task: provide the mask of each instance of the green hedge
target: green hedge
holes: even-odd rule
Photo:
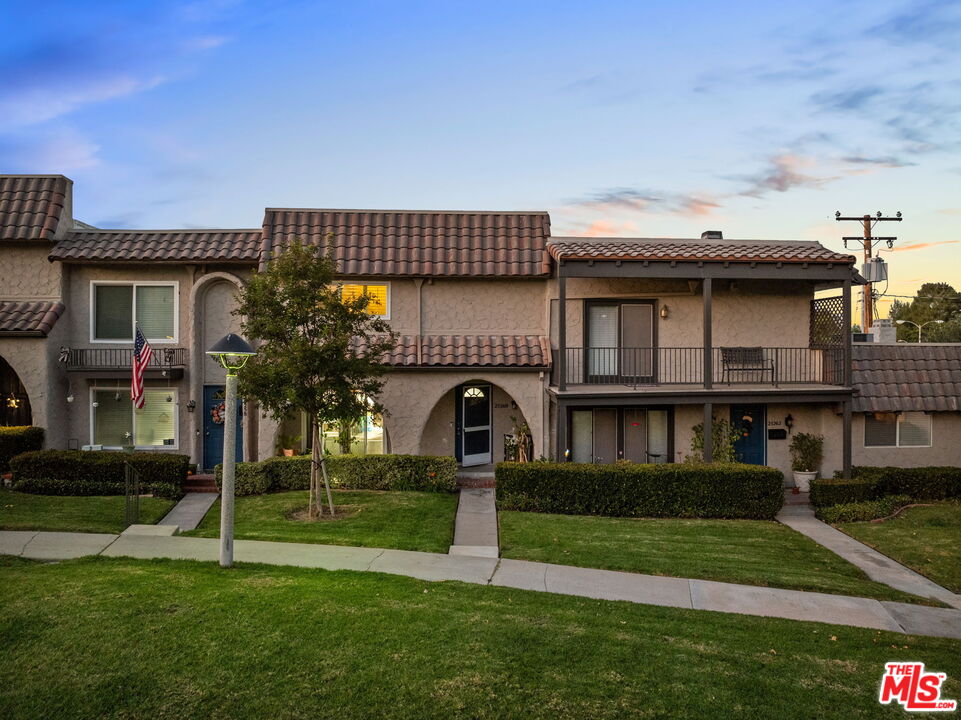
[[[117,495],[125,493],[124,463],[130,463],[140,475],[141,491],[160,497],[177,498],[183,494],[182,487],[186,475],[189,459],[186,455],[159,453],[136,453],[42,450],[20,454],[11,461],[13,489],[24,492],[49,495]]]
[[[496,470],[498,506],[503,509],[582,515],[714,518],[743,518],[772,519],[781,507],[783,500],[783,475],[779,470],[762,466],[739,464],[626,464],[604,465],[566,463],[533,462],[529,463],[500,463]]]
[[[44,432],[43,428],[31,426],[10,426],[8,427],[0,427],[0,472],[5,472],[9,470],[11,458],[24,452],[39,450],[43,448]]]
[[[405,455],[370,455],[366,456],[341,455],[326,457],[326,463],[332,486],[347,489],[396,490],[411,490],[441,492],[453,492],[456,488],[457,461],[452,457]],[[263,461],[236,464],[235,492],[238,496],[308,488],[311,460],[310,456],[273,457]],[[222,468],[218,466],[215,472],[217,482],[220,487]]]
[[[889,516],[899,508],[911,503],[911,497],[900,495],[902,496],[889,496],[879,499],[860,502],[851,502],[818,508],[815,515],[823,521],[829,523],[857,522],[866,521]]]
[[[937,500],[961,496],[961,468],[950,466],[929,466],[908,468],[892,467],[858,466],[852,468],[852,480],[842,480],[837,472],[834,479],[819,479],[811,483],[811,502],[818,508],[837,504],[873,500],[892,495],[904,495],[916,500]]]

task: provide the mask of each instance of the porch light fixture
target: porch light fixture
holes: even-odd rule
[[[234,509],[237,417],[236,413],[237,391],[237,373],[255,353],[254,349],[241,337],[232,333],[225,336],[205,353],[217,358],[226,371],[224,410],[224,418],[221,507],[220,556],[220,566],[231,567],[233,562],[233,537]]]
[[[789,433],[794,426],[794,420],[792,415],[788,414],[784,419],[784,423]]]
[[[669,315],[669,308],[667,304],[663,304],[660,309],[659,314],[662,319],[667,319]]]
[[[196,401],[192,399],[186,403],[186,407],[188,411],[189,412],[193,412],[196,407]]]

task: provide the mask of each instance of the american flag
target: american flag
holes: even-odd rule
[[[150,345],[138,325],[136,329],[132,367],[131,398],[135,408],[142,409],[145,403],[144,388],[144,371],[149,364],[152,356],[152,350]]]

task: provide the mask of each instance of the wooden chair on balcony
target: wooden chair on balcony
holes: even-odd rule
[[[760,373],[762,380],[764,373],[770,372],[772,384],[778,387],[776,365],[774,358],[765,358],[763,347],[721,347],[722,373],[722,381],[731,384],[730,376],[731,372],[751,372]]]

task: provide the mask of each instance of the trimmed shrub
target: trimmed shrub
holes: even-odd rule
[[[344,489],[409,490],[440,492],[453,492],[456,488],[456,460],[451,457],[406,455],[373,455],[363,456],[342,455],[326,457],[326,463],[332,486]],[[290,490],[308,490],[311,460],[310,456],[276,457],[257,462],[238,463],[236,467],[235,492],[238,496]],[[214,473],[219,488],[221,483],[222,467],[218,465]]]
[[[866,477],[846,479],[841,478],[827,479],[816,479],[811,483],[810,494],[811,503],[816,507],[822,507],[868,501],[876,499],[879,495],[876,479]]]
[[[822,521],[833,524],[837,523],[867,521],[890,516],[898,509],[913,502],[910,497],[902,495],[900,496],[888,496],[881,499],[839,504],[820,508],[816,511],[816,516]]]
[[[189,459],[186,455],[159,453],[137,453],[42,450],[20,454],[11,461],[14,490],[30,493],[52,495],[120,495],[125,493],[125,463],[130,463],[139,474],[142,493],[151,493],[158,497],[177,498],[183,494],[182,487],[186,475]]]
[[[781,507],[783,500],[783,474],[775,468],[741,464],[620,464],[610,465],[535,462],[531,463],[500,463],[496,470],[498,504],[501,509],[568,514],[637,517],[742,518],[772,519]]]
[[[852,469],[852,481],[838,480],[840,473],[835,473],[834,481],[818,480],[817,483],[849,483],[856,480],[872,486],[873,490],[867,497],[843,497],[832,502],[815,502],[815,492],[812,484],[812,502],[816,505],[829,505],[838,503],[880,498],[889,495],[905,495],[916,500],[937,500],[957,497],[961,497],[961,468],[950,466],[929,466],[905,468],[898,467],[856,466]]]
[[[31,426],[10,426],[8,427],[0,427],[0,472],[5,472],[9,470],[11,458],[25,452],[39,450],[43,448],[44,432],[43,428]]]

